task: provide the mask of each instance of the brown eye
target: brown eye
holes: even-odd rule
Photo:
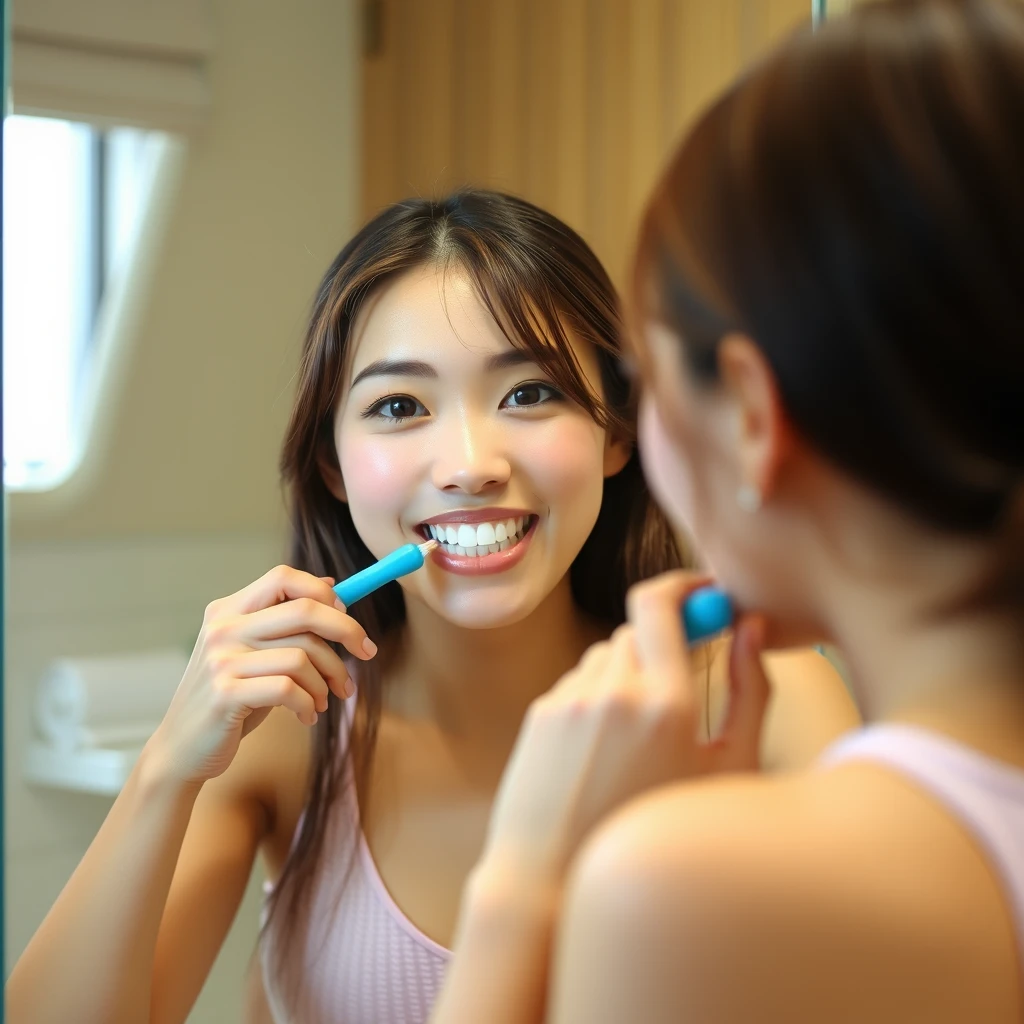
[[[375,418],[395,422],[420,417],[427,414],[425,407],[418,401],[410,396],[404,395],[392,395],[380,400],[373,405],[363,414],[365,418],[371,419]]]
[[[388,401],[385,405],[383,409],[384,414],[390,418],[406,418],[416,415],[417,404],[414,400],[407,397],[399,397]]]
[[[511,408],[523,408],[537,406],[561,397],[555,389],[539,382],[530,382],[518,386],[510,392],[504,401],[504,405]]]

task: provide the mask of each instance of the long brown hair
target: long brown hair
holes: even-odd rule
[[[602,265],[581,237],[553,216],[521,199],[492,191],[462,190],[442,200],[411,199],[389,207],[372,220],[340,251],[319,286],[303,348],[294,405],[283,448],[281,470],[290,501],[293,565],[310,573],[344,578],[375,561],[356,531],[347,505],[332,496],[321,472],[325,464],[337,469],[332,420],[339,399],[352,324],[368,296],[395,276],[420,265],[458,268],[467,274],[512,345],[529,351],[562,391],[615,436],[632,441],[635,435],[635,403],[632,389],[619,364],[621,322],[615,290]],[[347,777],[353,779],[363,813],[382,704],[382,673],[377,664],[406,615],[402,590],[393,582],[357,604],[351,612],[382,649],[376,660],[358,665],[358,701],[351,728],[343,721],[341,702],[332,696],[315,729],[309,791],[299,832],[271,900],[268,921],[280,915],[284,951],[309,900],[312,879],[321,854],[328,815]],[[579,608],[612,627],[624,621],[625,590],[634,582],[682,563],[671,528],[650,499],[635,450],[624,470],[605,480],[602,504],[596,525],[570,568],[571,589]],[[593,345],[599,359],[603,396],[592,393],[573,355],[569,334]]]
[[[783,404],[796,429],[823,455],[909,514],[943,531],[992,537],[1000,548],[1000,571],[986,598],[1024,600],[1024,85],[1024,5],[1016,0],[894,0],[858,6],[850,15],[826,23],[818,33],[800,32],[723,94],[707,111],[670,161],[645,213],[634,269],[635,306],[670,326],[694,378],[709,384],[717,380],[719,340],[730,331],[743,331],[760,346],[775,375]]]

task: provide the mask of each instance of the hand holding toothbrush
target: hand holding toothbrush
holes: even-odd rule
[[[327,641],[339,643],[355,657],[366,661],[377,652],[361,625],[348,615],[332,589],[333,579],[319,578],[286,566],[278,566],[239,592],[209,604],[187,669],[164,718],[147,747],[147,754],[160,765],[160,770],[183,782],[200,784],[226,771],[243,736],[259,725],[274,707],[287,708],[305,725],[313,725],[327,706],[328,691],[343,699],[354,691],[344,663]]]
[[[344,700],[354,692],[345,664],[326,641],[338,643],[361,661],[374,657],[377,649],[360,624],[346,613],[346,608],[385,584],[420,568],[436,541],[406,545],[338,584],[286,566],[279,566],[240,592],[209,604],[189,665],[161,725],[147,747],[149,758],[177,780],[200,784],[226,771],[242,737],[260,724],[274,707],[284,707],[310,727],[327,708],[328,690]]]
[[[708,744],[698,740],[699,710],[685,633],[679,616],[710,634],[729,624],[715,617],[725,613],[725,597],[689,573],[673,571],[632,588],[628,598],[628,621],[607,640],[592,647],[578,665],[530,707],[499,789],[479,874],[494,864],[505,881],[519,876],[533,885],[557,889],[572,856],[589,830],[604,816],[635,795],[657,785],[714,772],[756,769],[762,723],[769,696],[769,684],[760,661],[764,640],[764,620],[749,616],[739,618],[731,650],[729,714],[719,738]]]

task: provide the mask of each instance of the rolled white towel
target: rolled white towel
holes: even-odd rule
[[[188,655],[179,650],[162,650],[135,654],[98,657],[62,658],[51,663],[37,687],[35,714],[37,729],[47,742],[61,749],[136,746],[144,744],[162,718],[188,664]]]

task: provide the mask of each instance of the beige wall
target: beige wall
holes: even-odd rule
[[[9,557],[5,649],[5,932],[8,969],[16,960],[86,850],[112,804],[109,798],[28,785],[20,777],[29,738],[34,684],[49,660],[57,654],[89,655],[180,646],[187,649],[194,642],[204,605],[212,596],[240,588],[277,557],[277,537],[268,533],[232,534],[91,541],[26,542],[13,545]],[[233,929],[190,1020],[190,1024],[233,1024],[239,1022],[243,976],[257,935],[259,875],[257,871]]]
[[[119,374],[105,393],[101,430],[79,477],[50,495],[11,494],[5,663],[7,939],[8,964],[17,957],[77,863],[109,808],[110,800],[28,786],[20,779],[34,686],[46,662],[60,654],[112,653],[193,643],[206,601],[242,586],[281,559],[284,545],[276,463],[306,311],[319,277],[356,225],[358,214],[358,0],[212,0],[215,40],[209,66],[210,116],[202,137],[188,142],[162,240],[152,251],[152,288],[137,297],[137,318],[126,336],[117,339]],[[255,942],[258,879],[254,879],[234,931],[191,1018],[191,1024],[230,1024],[239,1020],[242,975]]]

